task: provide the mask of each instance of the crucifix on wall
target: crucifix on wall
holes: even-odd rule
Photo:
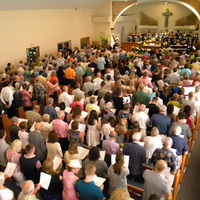
[[[169,16],[172,16],[174,14],[171,12],[169,12],[169,9],[166,9],[166,12],[163,12],[162,15],[163,16],[165,17],[165,27],[168,27]]]

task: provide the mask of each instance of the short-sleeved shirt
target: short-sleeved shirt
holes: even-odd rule
[[[96,186],[93,181],[91,182],[86,183],[83,179],[79,179],[76,183],[76,189],[80,195],[80,200],[103,200],[104,198],[103,194],[100,188],[101,187]]]
[[[177,155],[176,157],[174,153],[173,155],[173,153],[170,149],[158,148],[154,151],[154,152],[151,159],[151,163],[153,163],[155,165],[157,161],[161,159],[166,161],[167,165],[171,170],[171,172],[177,171],[176,170],[177,165],[178,167],[178,162]]]
[[[169,193],[169,186],[168,182],[162,175],[155,172],[151,170],[145,170],[145,173],[144,171],[143,176],[145,181],[144,186],[144,191],[143,195],[142,200],[148,200],[151,194],[156,194],[161,198],[159,199],[164,200],[164,195]]]
[[[171,124],[171,119],[163,114],[159,113],[158,114],[154,114],[151,119],[150,121],[150,125],[152,126],[156,126],[158,129],[160,134],[164,134],[166,135],[169,128]]]
[[[184,152],[188,151],[188,147],[187,142],[185,138],[181,138],[180,136],[176,135],[172,135],[169,137],[171,137],[173,141],[173,146],[171,147],[176,149],[176,154],[179,155],[183,155],[184,153]]]

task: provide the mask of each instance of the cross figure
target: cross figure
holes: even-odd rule
[[[162,16],[165,16],[165,27],[168,27],[168,24],[169,16],[172,16],[174,14],[171,12],[169,12],[169,9],[166,9],[166,12],[164,12],[163,11]]]

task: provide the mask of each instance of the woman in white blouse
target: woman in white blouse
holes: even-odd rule
[[[60,144],[58,142],[58,138],[59,140],[57,132],[55,130],[51,130],[53,131],[50,131],[46,145],[47,149],[47,158],[51,158],[55,156],[62,158],[63,156],[63,155]]]

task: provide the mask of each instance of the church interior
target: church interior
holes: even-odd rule
[[[4,71],[8,63],[12,63],[12,65],[18,65],[20,60],[27,61],[34,63],[41,62],[45,55],[49,55],[50,59],[66,49],[73,51],[91,49],[104,49],[105,46],[109,46],[113,51],[122,51],[131,53],[139,59],[143,59],[143,54],[147,51],[155,53],[162,51],[171,51],[188,54],[200,50],[200,0],[58,0],[54,1],[50,0],[0,0],[0,45],[1,43],[0,52],[1,57],[0,62],[0,71]],[[192,137],[188,140],[189,148],[189,154],[183,158],[184,165],[180,168],[174,179],[174,186],[171,192],[172,196],[165,199],[172,200],[196,200],[200,199],[199,188],[200,175],[199,170],[200,161],[199,156],[199,145],[200,139],[199,132],[200,114],[192,133]],[[132,198],[136,200],[142,200],[142,195],[144,191],[144,184],[136,183],[128,180],[128,190]],[[3,122],[7,129],[11,122],[6,118]],[[144,169],[152,169],[152,165],[146,165]],[[6,187],[13,187],[9,183]]]

